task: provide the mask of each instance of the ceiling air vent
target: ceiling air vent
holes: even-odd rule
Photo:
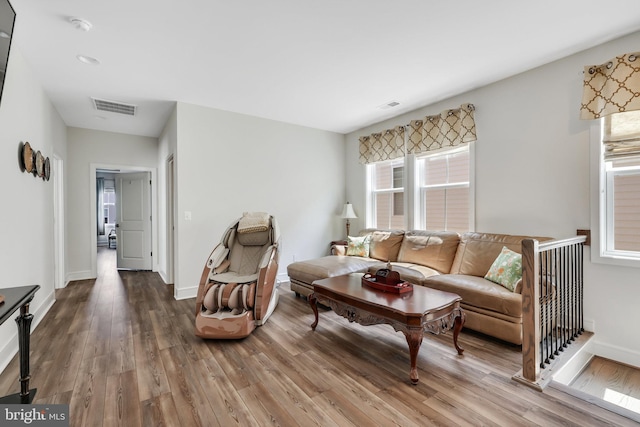
[[[100,99],[92,98],[95,108],[100,111],[104,111],[134,116],[136,112],[137,106],[129,104],[118,102]]]
[[[391,101],[389,102],[384,104],[377,107],[377,108],[385,110],[386,109],[392,108],[397,106],[401,104],[400,103],[396,101]]]

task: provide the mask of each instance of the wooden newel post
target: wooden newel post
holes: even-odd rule
[[[522,298],[523,320],[523,342],[522,346],[523,366],[522,374],[525,379],[531,382],[535,382],[540,374],[540,290],[539,285],[540,281],[539,270],[538,241],[533,239],[526,239],[522,241],[522,263],[523,275]]]
[[[26,404],[31,403],[33,396],[30,396],[29,384],[30,378],[30,365],[29,361],[30,347],[30,331],[33,318],[33,314],[29,313],[29,303],[25,303],[20,309],[20,315],[15,320],[17,324],[18,328],[20,363],[20,380],[21,387],[20,396],[21,402],[19,403]]]

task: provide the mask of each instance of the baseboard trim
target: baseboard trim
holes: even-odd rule
[[[84,271],[80,271],[68,273],[66,276],[66,282],[67,284],[72,281],[85,280],[93,279],[97,278],[93,276],[90,270],[86,270]]]
[[[584,319],[583,326],[585,331],[591,332],[595,333],[595,321],[591,319]]]
[[[161,270],[158,270],[157,272],[165,284],[169,284],[168,278],[165,272]]]
[[[290,283],[290,279],[288,275],[285,273],[281,273],[276,276],[276,280],[281,284],[286,284]]]
[[[194,298],[197,296],[198,287],[192,287],[188,288],[180,289],[174,288],[174,298],[177,300],[181,300],[185,299]]]
[[[13,358],[18,352],[19,348],[18,341],[18,332],[16,327],[7,342],[1,350],[0,348],[0,374],[4,371]],[[55,291],[52,291],[35,310],[30,311],[34,317],[31,327],[31,331],[35,330],[40,323],[56,301],[55,298]]]
[[[604,343],[600,342],[596,339],[591,348],[594,355],[628,365],[640,368],[640,353],[629,349]]]

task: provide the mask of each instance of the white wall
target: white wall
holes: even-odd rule
[[[21,172],[18,165],[18,143],[28,141],[35,150],[39,150],[52,161],[54,154],[64,160],[66,156],[66,127],[23,58],[14,39],[9,60],[3,94],[0,106],[0,180],[3,200],[0,212],[0,228],[2,235],[2,246],[0,250],[0,295],[3,288],[32,285],[36,284],[41,286],[30,306],[30,312],[35,314],[32,328],[37,325],[55,300],[54,286],[53,195],[53,179],[46,182],[29,174]],[[0,328],[0,373],[18,350],[17,328],[12,316]],[[52,174],[60,173],[52,168]]]
[[[582,89],[582,70],[585,65],[602,63],[622,53],[637,51],[640,40],[640,33],[635,33],[491,85],[463,94],[347,135],[347,195],[358,212],[365,212],[365,168],[358,164],[358,137],[450,108],[456,108],[464,102],[474,103],[478,140],[476,144],[476,231],[559,237],[575,236],[577,228],[590,228],[589,121],[578,120]],[[640,324],[640,311],[637,306],[640,295],[640,269],[591,264],[588,249],[585,253],[585,319],[588,325],[595,325],[597,348],[600,355],[640,367],[640,345],[636,325]],[[356,231],[365,223],[362,218],[354,221]]]
[[[176,220],[179,258],[175,286],[176,298],[186,298],[195,296],[205,261],[227,227],[245,211],[266,211],[275,216],[281,228],[282,244],[280,255],[279,278],[285,279],[286,267],[293,259],[302,260],[327,254],[330,241],[340,236],[343,224],[339,217],[344,201],[344,135],[213,109],[177,103],[177,179],[178,204]],[[185,211],[191,212],[192,220],[185,220]]]
[[[66,235],[68,263],[67,280],[78,280],[96,277],[92,267],[92,256],[95,261],[96,245],[91,242],[96,240],[91,230],[95,228],[95,216],[92,212],[95,208],[95,197],[90,194],[95,193],[95,172],[92,177],[92,165],[124,167],[142,167],[151,168],[156,172],[158,153],[158,140],[154,138],[69,127],[67,131],[68,136],[67,187]],[[157,237],[157,225],[154,224],[154,242]],[[153,218],[157,216],[152,205]],[[154,266],[158,265],[155,258]]]

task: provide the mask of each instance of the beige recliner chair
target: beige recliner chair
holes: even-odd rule
[[[236,221],[227,229],[218,245],[214,248],[205,265],[200,282],[196,302],[195,334],[202,338],[225,339],[245,338],[257,327],[265,323],[276,307],[278,300],[278,291],[275,285],[275,279],[278,268],[279,229],[275,218],[266,213],[245,213],[242,218]]]

